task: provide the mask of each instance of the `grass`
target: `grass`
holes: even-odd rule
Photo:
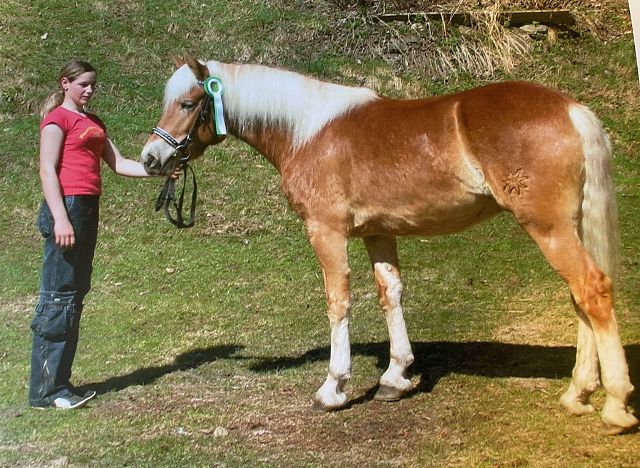
[[[101,87],[93,108],[107,122],[110,134],[124,153],[136,158],[160,111],[162,89],[171,69],[168,54],[189,51],[201,57],[274,64],[347,84],[363,84],[399,98],[456,91],[497,79],[532,79],[562,89],[592,107],[603,120],[614,142],[624,255],[617,313],[634,383],[640,385],[640,252],[640,203],[638,85],[628,19],[614,3],[575,39],[532,44],[529,60],[489,78],[462,73],[455,78],[434,81],[414,69],[397,68],[385,60],[359,59],[325,38],[349,11],[335,8],[336,2],[283,2],[262,0],[219,2],[90,2],[91,15],[78,15],[73,1],[6,2],[1,13],[0,127],[4,145],[0,214],[0,466],[390,466],[635,466],[639,436],[604,437],[597,414],[575,419],[561,410],[556,401],[568,383],[574,359],[576,325],[566,289],[519,227],[506,215],[458,235],[428,239],[403,239],[398,242],[405,281],[406,319],[417,360],[412,367],[416,393],[395,405],[372,401],[378,379],[388,360],[388,339],[375,294],[364,247],[357,239],[350,244],[354,302],[352,331],[353,377],[348,386],[351,408],[336,413],[314,414],[308,410],[310,398],[326,374],[329,341],[322,280],[301,223],[287,207],[276,172],[256,152],[236,141],[225,142],[195,164],[201,190],[196,227],[179,232],[152,209],[163,181],[122,179],[105,170],[100,233],[92,291],[88,298],[74,377],[77,385],[99,389],[100,395],[86,410],[66,413],[36,412],[26,408],[30,345],[29,324],[37,292],[42,242],[33,224],[41,195],[37,174],[37,108],[65,59],[82,55],[98,67]],[[617,33],[602,39],[598,23]],[[601,408],[604,393],[598,391],[594,401]],[[638,410],[640,401],[635,394],[630,403]]]

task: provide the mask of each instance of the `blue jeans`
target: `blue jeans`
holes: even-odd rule
[[[97,239],[99,208],[99,196],[84,196],[65,196],[65,203],[69,219],[74,229],[75,245],[72,250],[62,250],[55,244],[54,223],[52,215],[45,200],[40,207],[37,225],[44,239],[44,255],[40,283],[40,293],[31,327],[33,334],[29,403],[33,406],[48,406],[58,397],[69,391],[72,364],[74,359],[78,342],[80,320],[83,307],[83,301],[91,286],[92,263]]]

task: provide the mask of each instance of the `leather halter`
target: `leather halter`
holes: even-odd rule
[[[162,190],[156,200],[155,205],[155,212],[163,208],[165,217],[178,228],[188,228],[193,226],[195,222],[195,210],[197,195],[197,183],[194,171],[188,164],[191,155],[189,147],[193,140],[194,134],[201,125],[209,120],[211,107],[211,97],[206,93],[199,103],[200,109],[199,115],[185,138],[180,141],[173,137],[170,133],[159,127],[154,127],[151,132],[158,136],[175,149],[173,155],[166,160],[165,165],[175,158],[179,158],[177,162],[179,164],[184,176],[181,190],[179,198],[176,201],[175,194],[175,179],[170,176],[168,177]],[[191,170],[193,187],[188,221],[185,222],[183,214],[184,197],[187,183],[186,182],[188,170]],[[171,204],[174,208],[176,213],[174,217],[171,213]]]
[[[175,149],[175,151],[173,155],[167,159],[166,165],[171,159],[180,156],[179,162],[183,168],[187,163],[190,157],[190,151],[189,147],[193,140],[193,136],[201,124],[205,123],[209,119],[211,98],[207,93],[198,104],[200,108],[199,116],[196,120],[184,139],[180,141],[173,137],[170,133],[159,127],[155,127],[152,129],[152,133],[158,136]],[[198,83],[203,84],[200,80]]]

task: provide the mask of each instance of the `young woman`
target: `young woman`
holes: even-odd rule
[[[38,227],[44,239],[44,259],[41,275],[39,299],[31,326],[33,333],[29,403],[34,408],[50,407],[66,409],[83,407],[97,393],[93,390],[78,396],[70,383],[71,369],[78,343],[79,325],[84,299],[90,288],[92,265],[98,230],[99,199],[101,192],[100,159],[104,160],[108,166],[118,174],[133,177],[147,177],[147,173],[139,162],[124,158],[107,135],[106,127],[98,117],[88,112],[85,107],[95,94],[97,73],[93,66],[84,61],[72,61],[64,66],[59,75],[57,92],[43,105],[40,142],[40,176],[44,198],[38,217]]]

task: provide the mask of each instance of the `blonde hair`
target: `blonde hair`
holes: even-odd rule
[[[41,108],[41,117],[44,118],[49,112],[63,103],[64,99],[64,91],[61,84],[61,79],[66,78],[71,82],[72,82],[81,75],[88,72],[96,72],[96,70],[90,63],[79,60],[72,60],[65,65],[61,70],[58,76],[58,89],[45,100]]]

